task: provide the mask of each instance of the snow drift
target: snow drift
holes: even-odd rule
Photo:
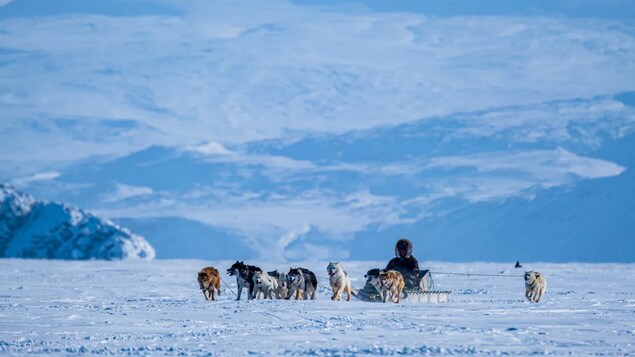
[[[113,260],[118,259],[152,259],[156,256],[153,247],[142,237],[134,234],[126,229],[74,207],[54,202],[37,201],[32,197],[0,183],[0,257],[39,258],[76,260],[93,259]]]

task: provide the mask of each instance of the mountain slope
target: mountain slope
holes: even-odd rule
[[[240,259],[251,259],[256,258],[256,254],[243,242],[244,238],[225,230],[198,222],[177,217],[151,217],[147,218],[121,218],[115,219],[116,222],[137,232],[143,232],[143,234],[156,250],[158,259],[167,259],[184,256],[207,260],[220,259],[230,259],[240,257]]]
[[[539,106],[493,108],[489,111],[466,113],[339,135],[312,135],[295,141],[271,140],[238,145],[223,145],[214,141],[185,146],[154,146],[113,159],[88,160],[66,168],[40,172],[14,180],[46,199],[67,202],[113,218],[148,238],[164,258],[243,259],[274,256],[289,259],[387,259],[392,255],[394,240],[403,235],[415,241],[417,254],[423,259],[461,261],[482,260],[505,261],[635,261],[630,238],[635,229],[628,218],[633,210],[632,152],[635,147],[635,112],[629,102],[603,97],[543,103]]]
[[[155,254],[154,250],[145,239],[119,226],[76,208],[53,202],[41,202],[0,183],[0,257],[68,259],[72,260],[87,259],[153,259]]]
[[[518,197],[502,200],[469,204],[456,205],[445,214],[436,215],[409,225],[401,225],[382,230],[376,229],[358,233],[355,239],[348,244],[353,259],[366,258],[379,259],[391,254],[390,244],[400,236],[408,236],[415,245],[415,256],[423,260],[482,261],[530,261],[635,262],[635,199],[635,171],[628,169],[618,176],[578,182],[574,185],[553,188],[537,192],[532,199]],[[631,135],[620,140],[608,141],[594,154],[604,159],[609,159],[628,168],[634,167],[635,159],[632,154],[635,143],[635,135]],[[380,249],[370,249],[366,247],[383,247]]]

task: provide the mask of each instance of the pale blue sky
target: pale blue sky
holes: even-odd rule
[[[542,0],[531,1],[505,0],[438,0],[416,1],[403,0],[389,1],[373,0],[351,1],[323,0],[293,0],[296,4],[319,6],[340,6],[347,3],[353,6],[362,6],[374,11],[387,12],[403,12],[423,14],[429,16],[537,16],[604,18],[628,20],[635,19],[635,7],[631,1],[625,0],[566,0],[562,1]]]

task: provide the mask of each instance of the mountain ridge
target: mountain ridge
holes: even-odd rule
[[[109,221],[74,207],[54,202],[40,201],[5,184],[0,183],[0,257],[60,259],[73,260],[98,259],[110,260],[123,259],[153,259],[155,255],[154,248],[142,237]]]

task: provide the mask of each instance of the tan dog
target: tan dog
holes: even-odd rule
[[[220,277],[218,270],[212,267],[206,267],[201,270],[198,274],[198,280],[200,288],[203,292],[206,300],[215,300],[214,287],[217,291],[219,296],[221,295],[220,282],[221,282]]]
[[[393,302],[399,303],[401,294],[404,288],[405,284],[403,277],[400,272],[393,270],[386,271],[379,271],[379,278],[381,286],[380,291],[381,296],[384,303],[388,301],[389,294]]]
[[[525,296],[529,302],[539,302],[543,295],[546,290],[547,284],[546,278],[538,272],[532,271],[526,271],[524,276],[525,284]]]
[[[347,301],[350,301],[351,297],[352,288],[350,279],[339,262],[330,262],[327,268],[327,272],[329,275],[329,279],[333,292],[331,300],[341,301],[341,294],[346,291],[347,295]]]

